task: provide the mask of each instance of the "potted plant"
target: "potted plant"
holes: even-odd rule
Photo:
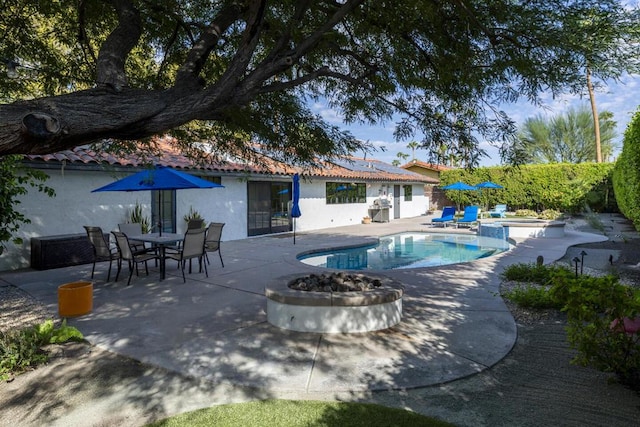
[[[368,216],[364,216],[362,219],[362,224],[370,224],[371,222],[371,218]]]
[[[141,224],[142,231],[143,235],[149,233],[150,229],[150,221],[149,217],[143,215],[142,207],[137,201],[135,207],[130,211],[129,216],[129,221],[127,222],[133,223],[137,223]]]
[[[183,219],[187,224],[188,228],[204,228],[205,224],[203,223],[205,222],[203,218],[199,213],[198,211],[194,210],[193,206],[191,206],[189,211],[188,214],[184,215]],[[190,224],[195,224],[200,226],[191,227]]]

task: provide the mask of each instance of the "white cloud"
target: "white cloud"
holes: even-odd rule
[[[344,122],[344,118],[338,111],[320,103],[317,102],[311,105],[311,110],[322,117],[322,119],[328,123],[336,125],[340,125]]]

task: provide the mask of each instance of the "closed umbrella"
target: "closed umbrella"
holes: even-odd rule
[[[124,178],[94,190],[91,192],[118,191],[124,191],[128,192],[135,191],[166,190],[191,189],[218,188],[225,188],[223,186],[174,169],[158,165],[154,168],[145,170],[128,176]],[[161,208],[159,217],[160,223],[159,232],[162,236],[162,210]],[[160,198],[160,204],[162,207],[162,201]]]
[[[295,245],[296,218],[301,217],[301,212],[299,207],[300,187],[299,178],[299,174],[295,173],[293,177],[293,186],[292,203],[291,216],[293,219],[293,242]]]

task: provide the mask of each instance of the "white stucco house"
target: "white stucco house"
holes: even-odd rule
[[[83,225],[100,226],[106,233],[117,229],[117,224],[128,222],[131,211],[138,203],[154,225],[162,210],[163,231],[182,233],[186,228],[184,217],[192,208],[206,220],[225,223],[222,239],[226,241],[267,234],[292,231],[292,222],[289,216],[293,174],[300,173],[300,208],[303,215],[296,220],[296,233],[360,223],[365,216],[373,216],[375,220],[387,220],[424,215],[431,203],[424,193],[424,185],[434,179],[375,160],[351,158],[325,165],[322,169],[302,170],[271,161],[267,167],[240,162],[197,166],[189,159],[167,146],[164,156],[154,159],[154,163],[174,168],[222,184],[225,188],[164,191],[161,199],[156,192],[90,192],[95,189],[142,169],[146,166],[134,158],[120,159],[107,154],[94,152],[87,146],[48,155],[36,155],[25,158],[26,165],[46,172],[49,178],[46,184],[56,190],[56,196],[52,198],[33,190],[23,197],[18,208],[32,222],[21,227],[18,235],[24,240],[22,245],[7,244],[8,248],[0,257],[0,271],[32,266],[31,248],[33,242],[48,236],[81,235],[85,233]],[[382,206],[390,209],[369,209]]]

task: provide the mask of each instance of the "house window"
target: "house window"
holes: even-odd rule
[[[404,196],[404,201],[412,201],[412,186],[410,185],[405,185],[403,186]]]
[[[352,183],[326,182],[326,203],[329,204],[365,203],[366,203],[366,183]]]

